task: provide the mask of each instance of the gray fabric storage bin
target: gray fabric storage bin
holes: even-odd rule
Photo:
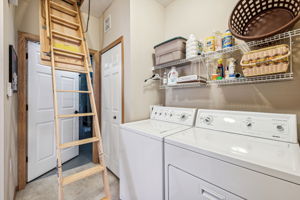
[[[157,65],[185,58],[186,40],[186,39],[181,37],[178,37],[171,39],[162,43],[157,45],[154,47],[155,51],[156,65]]]

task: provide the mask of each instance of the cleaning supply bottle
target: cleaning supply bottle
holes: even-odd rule
[[[222,33],[220,31],[216,31],[214,32],[215,40],[215,50],[217,51],[222,49]]]
[[[217,70],[218,78],[216,79],[220,80],[223,79],[225,75],[224,71],[223,60],[221,57],[219,60],[218,58],[218,63]]]
[[[226,66],[225,69],[225,77],[224,77],[227,81],[229,78],[229,66]]]
[[[205,40],[205,45],[204,43],[205,47],[205,52],[211,52],[216,50],[215,46],[216,47],[215,43],[216,41],[215,36],[209,36],[211,37],[206,37]]]
[[[173,85],[177,84],[178,77],[178,73],[175,67],[174,68],[173,66],[168,74],[168,85]]]
[[[230,58],[232,59],[229,59],[228,71],[229,71],[229,79],[235,79],[236,78],[235,75],[236,61],[234,58]]]
[[[222,44],[222,46],[223,50],[225,48],[232,47],[234,44],[234,39],[232,33],[231,34],[230,30],[227,30],[223,35]]]
[[[192,34],[191,34],[188,39],[186,43],[186,59],[192,58],[197,56],[199,51],[199,41],[197,41],[196,37]]]

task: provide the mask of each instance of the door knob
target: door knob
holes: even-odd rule
[[[115,117],[114,115],[113,119],[117,119],[116,115]]]
[[[79,113],[76,109],[74,112],[74,114],[78,114]]]

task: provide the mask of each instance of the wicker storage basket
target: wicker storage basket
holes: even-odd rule
[[[243,56],[240,64],[241,64],[244,76],[247,77],[255,76],[272,74],[283,73],[287,72],[289,64],[289,59],[290,51],[288,45],[279,45],[271,47],[270,47],[257,50],[253,51],[247,53]]]
[[[292,27],[300,18],[300,0],[240,0],[235,7],[231,15],[229,22],[229,28],[233,35],[238,38],[242,40],[248,41],[262,39],[282,32],[286,31]]]

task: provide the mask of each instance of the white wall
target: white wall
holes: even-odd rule
[[[103,33],[103,47],[107,46],[113,42],[121,36],[125,37],[124,38],[125,46],[129,54],[129,52],[127,48],[129,48],[130,40],[130,0],[113,0],[112,4],[109,6],[103,14],[103,18],[102,20],[106,18],[107,16],[111,15],[111,22],[112,26],[109,32]]]
[[[17,184],[17,93],[14,93],[12,97],[4,97],[4,111],[5,115],[4,122],[4,133],[5,131],[4,140],[4,155],[5,173],[4,175],[5,185],[4,200],[12,200],[14,196],[15,189]],[[4,25],[3,29],[4,35],[4,71],[4,87],[8,88],[9,60],[9,44],[14,45],[16,50],[16,33],[14,25],[14,21],[15,7],[11,5],[8,5],[8,1],[3,1],[4,5],[3,9],[4,21]]]
[[[101,43],[100,40],[101,36],[100,32],[100,28],[99,23],[100,25],[100,19],[93,16],[90,16],[88,31],[86,34],[86,37],[88,44],[89,49],[97,50],[98,51],[101,49],[100,44]],[[86,29],[86,25],[88,16],[89,15],[85,13],[81,13],[83,22],[83,26],[84,32]]]
[[[0,199],[4,199],[4,60],[3,62],[4,46],[3,42],[4,40],[3,31],[0,31]],[[4,30],[3,23],[4,22],[3,15],[3,1],[0,1],[0,30]]]
[[[153,74],[152,69],[153,64],[152,55],[154,50],[153,47],[164,39],[164,7],[156,1],[152,0],[130,0],[130,14],[131,52],[131,72],[129,80],[130,84],[130,91],[126,95],[130,95],[130,99],[128,103],[130,103],[129,118],[131,120],[138,120],[149,117],[149,105],[160,104],[162,96],[160,91],[158,88],[158,81],[151,81],[145,85],[144,80]]]
[[[19,5],[16,9],[15,22],[15,27],[16,25],[18,31],[20,31],[37,35],[39,35],[39,6],[40,0],[21,0],[23,1],[19,1]]]
[[[223,32],[228,29],[228,20],[232,10],[238,0],[179,0],[175,0],[165,8],[165,39],[167,39],[178,36],[182,36],[188,38],[189,34],[194,33],[198,39],[203,39],[208,36],[210,36],[213,32],[218,30]]]

